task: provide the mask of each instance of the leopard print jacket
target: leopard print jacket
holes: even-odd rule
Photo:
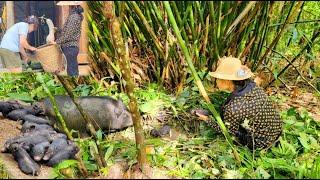
[[[226,127],[230,133],[236,137],[236,141],[243,145],[247,146],[251,149],[260,149],[269,147],[278,139],[282,132],[282,122],[278,113],[275,109],[271,101],[262,89],[254,85],[254,86],[251,90],[240,96],[236,96],[229,100],[222,108],[222,116]],[[220,128],[216,122],[211,120],[207,123],[212,127],[219,132],[221,132]]]
[[[77,12],[72,11],[70,15],[68,17],[62,29],[59,34],[57,40],[56,38],[56,43],[60,45],[62,47],[67,47],[74,46],[79,47],[79,44],[81,32],[81,23],[83,18],[81,14],[75,13]]]

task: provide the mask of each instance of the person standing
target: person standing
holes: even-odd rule
[[[60,1],[60,2],[56,4],[61,6],[65,5],[69,5],[71,7],[71,11],[66,21],[55,42],[56,43],[61,47],[62,51],[66,58],[67,62],[67,74],[70,76],[78,76],[79,74],[78,64],[77,57],[79,53],[79,46],[81,31],[81,24],[83,19],[83,15],[82,14],[84,11],[82,7],[79,5],[83,2],[77,1]]]
[[[30,45],[27,40],[28,33],[30,33],[34,31],[38,28],[39,22],[37,17],[33,15],[28,17],[27,17],[24,22],[20,22],[15,24],[8,29],[5,33],[1,41],[0,48],[0,56],[1,60],[4,65],[5,69],[6,68],[11,72],[22,72],[22,61],[23,59],[23,63],[27,64],[28,60],[28,57],[26,53],[26,50],[34,51],[38,49],[37,48]]]

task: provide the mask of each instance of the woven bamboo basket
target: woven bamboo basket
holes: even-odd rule
[[[47,44],[38,47],[35,54],[37,59],[41,64],[45,72],[59,72],[64,70],[65,66],[65,58],[60,48],[57,44]]]

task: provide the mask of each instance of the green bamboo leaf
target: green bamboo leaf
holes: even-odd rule
[[[92,171],[96,171],[98,168],[99,167],[95,164],[88,161],[84,161],[84,164],[87,170]]]
[[[299,140],[302,145],[306,151],[310,150],[310,146],[308,140],[309,142],[309,139],[305,133],[302,132],[298,134],[301,136],[297,138],[299,139]]]
[[[256,174],[257,172],[260,178],[261,177],[264,179],[269,179],[271,176],[266,170],[259,166],[256,170]]]
[[[108,148],[106,153],[105,154],[104,158],[107,163],[112,154],[114,149],[114,145],[112,144],[110,144]]]
[[[90,141],[89,143],[90,153],[92,157],[95,157],[95,154],[98,154],[98,148],[95,142],[94,141]]]
[[[102,141],[102,137],[103,133],[101,129],[100,129],[96,132],[96,136],[99,141]]]
[[[76,160],[68,159],[70,160],[65,160],[58,164],[55,168],[58,169],[64,169],[70,167],[77,167],[79,162]]]

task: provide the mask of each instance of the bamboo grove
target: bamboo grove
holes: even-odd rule
[[[108,76],[117,80],[122,78],[119,63],[115,57],[115,48],[111,40],[110,23],[103,14],[104,11],[114,11],[116,15],[123,18],[123,26],[122,30],[129,48],[132,74],[137,84],[142,84],[146,82],[155,82],[178,93],[182,90],[184,85],[190,82],[195,78],[192,71],[193,66],[201,80],[205,80],[208,72],[213,69],[218,58],[224,56],[233,56],[240,57],[242,61],[256,72],[265,71],[273,76],[268,83],[272,82],[285,72],[295,60],[314,49],[319,33],[319,19],[303,20],[304,8],[308,2],[245,2],[241,1],[231,2],[208,2],[204,1],[182,2],[168,2],[172,14],[165,7],[166,2],[133,1],[123,2],[115,2],[115,8],[107,10],[103,9],[103,1],[88,2],[89,11],[88,15],[89,25],[89,52],[92,58],[92,68],[95,75],[98,79]],[[292,29],[303,26],[313,27],[313,31],[297,37]],[[293,47],[293,53],[281,62],[272,60],[281,55],[288,54],[285,47]],[[175,21],[182,38],[180,42],[170,18]],[[188,61],[181,43],[185,45],[191,58],[191,65]],[[301,48],[294,48],[298,44],[292,42],[300,42]],[[284,65],[279,68],[279,64]]]

